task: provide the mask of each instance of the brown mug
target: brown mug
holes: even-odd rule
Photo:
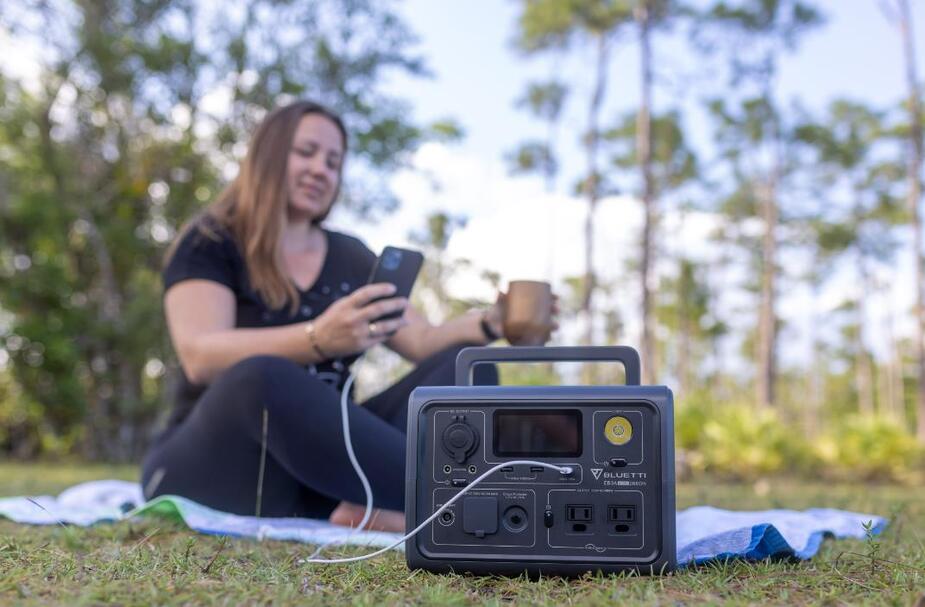
[[[523,346],[536,346],[545,344],[549,339],[554,326],[552,317],[553,311],[553,296],[551,286],[548,282],[524,280],[518,280],[509,282],[508,291],[501,298],[503,335],[512,345]]]

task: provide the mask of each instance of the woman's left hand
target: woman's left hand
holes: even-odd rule
[[[485,311],[484,318],[495,335],[503,335],[503,324],[505,293],[499,291],[495,303]],[[556,331],[559,327],[558,316],[560,311],[558,294],[552,293],[551,318],[552,325],[550,331]]]
[[[483,317],[491,329],[494,335],[501,336],[503,335],[503,310],[505,294],[499,291],[497,295],[496,302],[489,308],[485,312]]]
[[[559,303],[559,297],[554,292],[552,295],[552,309],[551,313],[552,329],[553,332],[559,329],[559,325],[558,318],[560,312]]]

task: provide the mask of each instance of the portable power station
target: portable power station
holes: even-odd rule
[[[429,526],[405,541],[406,557],[410,569],[478,574],[575,576],[588,572],[633,572],[656,575],[676,568],[673,397],[667,386],[641,386],[639,354],[630,347],[614,347],[467,348],[460,352],[456,365],[456,387],[419,387],[412,392],[409,405],[406,481],[406,529],[414,529],[489,469],[501,466],[443,511]],[[624,365],[627,385],[563,386],[472,386],[472,369],[479,364],[561,361],[613,361]],[[502,464],[531,459],[535,464]],[[556,471],[535,463],[548,463],[560,468]]]

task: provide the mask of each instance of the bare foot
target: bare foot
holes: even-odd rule
[[[372,530],[395,532],[404,532],[405,517],[403,512],[375,508],[365,529]],[[356,527],[362,520],[366,507],[344,501],[338,505],[329,517],[329,523],[350,527]]]

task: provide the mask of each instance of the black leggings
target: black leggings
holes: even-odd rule
[[[167,494],[183,496],[215,509],[240,515],[327,517],[341,500],[365,504],[363,488],[348,458],[343,438],[339,391],[295,363],[277,356],[255,356],[233,365],[208,387],[187,418],[158,442],[147,455],[142,467],[142,483],[146,498]],[[462,346],[454,346],[430,357],[395,384],[358,406],[349,405],[350,428],[355,454],[370,483],[376,507],[403,511],[407,408],[410,392],[417,386],[454,385],[455,358]],[[474,378],[476,384],[487,385],[499,383],[496,367],[478,364]],[[266,423],[266,440],[264,449],[264,419]],[[258,485],[262,487],[258,504]]]

